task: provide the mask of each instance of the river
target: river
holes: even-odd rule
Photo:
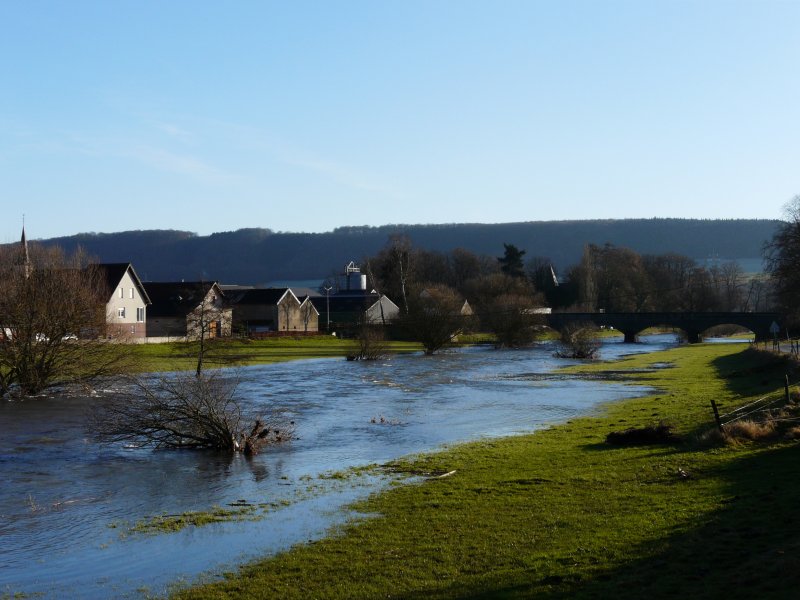
[[[93,396],[56,395],[0,403],[0,594],[32,594],[45,598],[137,598],[166,592],[172,584],[207,578],[244,562],[323,535],[333,526],[353,516],[345,506],[388,485],[388,476],[330,477],[331,473],[474,439],[526,433],[588,412],[600,403],[643,394],[643,387],[554,376],[552,371],[570,362],[553,357],[554,346],[545,343],[526,350],[463,349],[434,356],[396,356],[377,362],[349,362],[339,359],[320,359],[243,368],[229,373],[240,380],[238,394],[245,404],[276,408],[296,423],[296,440],[267,450],[252,459],[185,451],[159,451],[94,444],[86,432],[86,414],[110,389]],[[154,535],[129,532],[132,524],[156,515],[208,510],[244,501],[256,507],[257,520],[220,523]],[[606,342],[600,351],[606,359],[633,352],[648,352],[674,345],[674,336],[649,336],[636,345]]]

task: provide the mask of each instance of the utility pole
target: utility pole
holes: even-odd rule
[[[326,302],[327,324],[327,330],[329,334],[330,332],[330,318],[329,297],[329,293],[333,286],[329,286],[324,288],[326,292]]]

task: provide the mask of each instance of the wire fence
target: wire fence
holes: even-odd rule
[[[748,418],[754,419],[758,417],[759,422],[799,421],[800,417],[775,416],[772,411],[780,404],[781,407],[791,402],[791,398],[788,373],[784,380],[784,388],[783,393],[777,392],[769,394],[724,413],[719,413],[719,408],[714,399],[710,400],[718,430],[723,431],[725,426]]]
[[[766,350],[771,349],[772,351],[791,355],[796,357],[800,357],[800,338],[787,338],[783,340],[776,337],[771,340],[752,341],[752,344],[756,347],[762,347]]]

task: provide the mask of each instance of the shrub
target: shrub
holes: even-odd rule
[[[218,371],[208,375],[195,376],[186,373],[135,379],[128,392],[119,394],[98,406],[89,419],[90,429],[100,443],[127,442],[143,447],[183,449],[209,449],[227,452],[242,452],[248,455],[255,454],[266,445],[291,440],[294,422],[286,423],[274,416],[266,418],[245,413],[235,395],[235,383],[222,377]]]
[[[591,359],[595,357],[600,347],[600,343],[595,334],[595,327],[592,325],[580,324],[573,324],[565,327],[560,336],[561,349],[556,352],[556,356],[562,358]]]
[[[681,439],[673,432],[671,426],[663,422],[656,426],[649,426],[641,428],[630,428],[622,431],[609,433],[606,437],[606,442],[613,445],[623,446],[657,444],[673,443]]]
[[[757,441],[769,439],[775,436],[776,428],[773,422],[760,423],[752,420],[740,420],[723,426],[723,432],[726,439],[731,441],[740,440],[744,440]]]

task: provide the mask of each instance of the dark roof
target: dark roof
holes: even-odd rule
[[[227,284],[219,284],[219,286],[224,292],[233,291],[243,291],[251,289],[255,289],[255,286],[251,285]]]
[[[289,288],[260,288],[256,289],[250,289],[238,292],[232,300],[233,303],[238,304],[253,305],[257,304],[268,305],[275,305],[289,290]]]
[[[144,284],[152,303],[147,312],[147,317],[184,317],[190,312],[199,306],[210,290],[215,286],[215,282],[202,281],[204,282],[148,282]],[[220,295],[224,296],[219,289]]]
[[[129,267],[131,263],[104,263],[97,266],[103,274],[106,283],[109,290],[113,293]]]
[[[289,289],[302,301],[302,297],[306,297],[308,296],[313,297],[324,296],[324,294],[319,293],[319,291],[312,288],[306,287],[297,287],[293,286]]]
[[[328,300],[324,297],[312,297],[311,301],[321,316],[327,311],[329,301],[330,313],[359,313],[363,312],[376,303],[381,297],[377,294],[343,295],[336,294],[330,296]]]
[[[131,276],[138,288],[146,304],[150,303],[149,296],[131,263],[101,263],[96,266],[104,276],[109,296],[113,295],[115,291],[126,272],[130,269]]]

